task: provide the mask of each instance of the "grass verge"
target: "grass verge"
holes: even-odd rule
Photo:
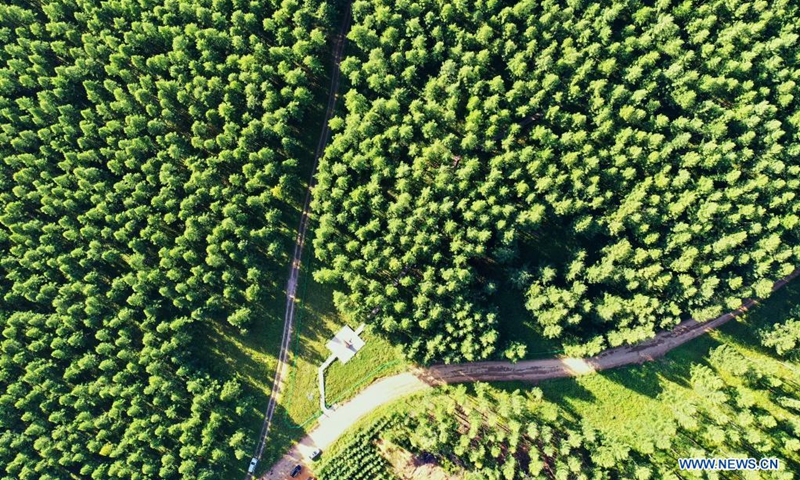
[[[575,378],[551,380],[538,384],[546,401],[575,425],[586,424],[609,438],[631,447],[658,464],[668,468],[674,460],[666,450],[653,448],[664,440],[665,425],[674,425],[675,406],[669,402],[671,398],[695,398],[701,403],[705,401],[690,384],[692,366],[704,365],[718,371],[728,389],[737,390],[746,385],[745,379],[733,376],[728,370],[714,368],[710,360],[713,348],[725,345],[759,366],[760,371],[769,372],[769,381],[779,385],[784,381],[797,390],[800,365],[780,359],[762,347],[758,335],[759,330],[786,319],[792,308],[800,303],[800,281],[788,285],[747,314],[710,333],[672,350],[663,358],[656,361]],[[342,450],[349,440],[368,431],[381,416],[403,411],[415,402],[409,397],[387,405],[367,415],[347,431],[326,453],[331,462],[337,455],[348,456]],[[751,390],[753,403],[781,422],[796,416],[777,403],[770,391]],[[527,391],[533,389],[530,384],[519,382],[495,382],[491,388]],[[785,449],[782,461],[784,468],[790,470],[800,464],[800,456]],[[435,397],[440,390],[436,389],[422,394]],[[779,444],[786,435],[785,431],[774,439]],[[685,452],[686,445],[675,446]],[[705,422],[704,417],[698,417],[699,422]],[[374,451],[363,455],[378,455]]]
[[[298,132],[302,147],[298,157],[298,181],[285,193],[280,232],[284,245],[282,258],[275,264],[276,280],[265,288],[272,292],[269,301],[260,307],[259,315],[246,332],[241,332],[227,325],[218,324],[202,325],[197,338],[203,338],[204,344],[198,346],[199,358],[209,372],[218,374],[219,378],[238,378],[242,385],[245,410],[241,418],[248,434],[247,451],[252,450],[257,445],[274,378],[284,323],[286,292],[285,287],[298,226],[313,167],[314,155],[327,105],[333,43],[331,39],[326,53],[327,73],[315,84],[313,107],[308,113],[307,127]],[[296,425],[283,419],[287,417],[285,408],[279,404],[276,410],[268,442],[259,465],[259,471],[269,467],[302,430]],[[235,478],[244,477],[250,457],[238,460],[225,474],[223,478]],[[331,30],[335,35],[341,22],[339,17],[334,22]]]
[[[358,327],[352,319],[339,315],[332,301],[333,295],[332,286],[318,284],[310,273],[313,269],[308,260],[304,266],[300,287],[301,308],[298,313],[289,361],[289,373],[285,391],[280,400],[280,411],[275,420],[263,461],[265,465],[273,463],[295,441],[316,425],[316,419],[321,412],[319,399],[318,376],[318,366],[331,354],[324,344],[343,326],[348,324],[354,329]],[[326,370],[326,399],[328,405],[347,400],[378,378],[403,371],[408,368],[399,351],[385,340],[366,329],[362,336],[366,343],[362,350],[345,365],[335,362]],[[307,259],[313,258],[313,248],[309,242],[305,254]]]
[[[587,376],[543,382],[540,386],[546,398],[577,418],[582,418],[594,427],[631,445],[643,445],[650,441],[655,441],[657,426],[665,413],[671,411],[671,407],[664,403],[669,394],[691,395],[688,383],[691,366],[697,364],[708,365],[707,357],[712,348],[725,344],[730,345],[745,356],[765,365],[773,364],[779,374],[789,379],[796,374],[762,347],[757,336],[758,330],[785,318],[791,308],[800,302],[800,283],[794,282],[777,292],[751,312],[711,332],[669,352],[664,358],[638,366],[632,366]],[[725,378],[726,382],[737,384],[737,379]]]

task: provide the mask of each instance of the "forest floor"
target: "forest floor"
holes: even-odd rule
[[[429,462],[398,446],[388,442],[378,441],[377,446],[380,453],[390,464],[392,469],[399,479],[406,480],[463,480],[464,474],[455,475],[450,473],[436,463],[435,458],[431,454]]]
[[[556,358],[541,360],[528,360],[515,363],[505,362],[480,362],[451,365],[438,365],[425,369],[417,368],[410,371],[381,379],[328,415],[321,417],[317,426],[277,462],[262,479],[267,480],[283,479],[294,465],[304,463],[310,452],[316,449],[326,449],[353,424],[372,410],[399,398],[443,384],[483,381],[490,382],[503,382],[514,381],[535,382],[551,379],[575,377],[623,366],[640,364],[660,358],[672,350],[708,332],[718,328],[754,307],[757,303],[748,299],[740,308],[710,321],[701,323],[691,319],[680,323],[674,329],[660,333],[653,338],[636,344],[609,349],[596,356],[588,358]],[[778,290],[800,274],[800,269],[775,284],[774,290]]]

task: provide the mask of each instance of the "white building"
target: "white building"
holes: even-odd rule
[[[354,330],[348,326],[344,326],[340,331],[336,333],[334,337],[326,343],[326,346],[339,361],[343,364],[347,363],[366,343],[362,340]]]

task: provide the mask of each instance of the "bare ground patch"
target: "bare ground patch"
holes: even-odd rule
[[[464,474],[451,474],[442,468],[433,454],[426,453],[415,455],[405,449],[390,442],[381,440],[376,443],[380,454],[390,463],[395,474],[399,478],[403,480],[463,480]]]

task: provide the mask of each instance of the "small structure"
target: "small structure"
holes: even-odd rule
[[[339,361],[343,364],[347,363],[365,344],[365,343],[351,327],[345,325],[333,338],[326,343],[326,346]]]
[[[326,403],[325,396],[325,388],[324,375],[326,368],[338,359],[343,364],[347,363],[365,345],[365,341],[358,336],[364,329],[366,325],[362,324],[355,331],[347,325],[338,331],[333,338],[326,343],[326,347],[333,353],[318,367],[318,379],[320,395],[320,407],[323,412],[327,414],[329,410]]]

